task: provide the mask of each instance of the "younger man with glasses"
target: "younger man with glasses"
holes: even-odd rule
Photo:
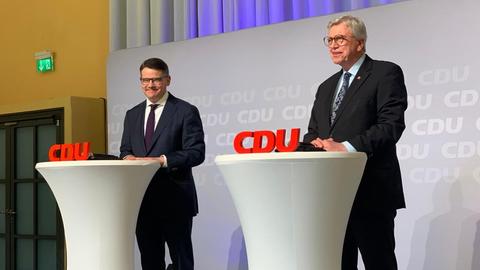
[[[357,270],[358,249],[361,253],[366,270],[392,270],[397,269],[395,254],[394,221],[396,210],[405,206],[400,169],[395,146],[405,128],[404,113],[407,107],[407,94],[402,69],[397,65],[390,62],[373,60],[365,54],[367,34],[365,25],[360,19],[350,16],[344,16],[330,22],[327,27],[328,35],[324,40],[333,63],[340,65],[342,69],[321,84],[316,94],[307,133],[303,140],[327,151],[354,151],[365,152],[368,158],[362,179],[353,204],[344,241],[342,261],[342,270]]]
[[[191,238],[192,222],[193,217],[198,213],[197,197],[191,168],[204,162],[205,152],[204,133],[198,109],[194,106],[173,96],[167,90],[171,80],[167,64],[163,60],[156,58],[151,58],[144,61],[140,67],[140,85],[147,99],[126,112],[124,127],[120,149],[120,157],[127,160],[144,159],[157,160],[161,166],[152,179],[143,198],[138,218],[136,231],[137,239],[141,255],[142,270],[165,270],[165,243],[167,244],[173,264],[173,270],[194,270],[194,262]]]

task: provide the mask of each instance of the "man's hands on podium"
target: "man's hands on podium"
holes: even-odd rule
[[[348,151],[344,144],[343,144],[339,142],[335,142],[332,138],[325,139],[315,138],[317,139],[311,141],[310,143],[316,148],[324,149],[325,151],[336,152],[346,152]]]
[[[161,155],[160,157],[136,157],[132,155],[128,155],[124,157],[124,160],[155,160],[159,162],[161,167],[167,167],[167,161],[165,155]]]

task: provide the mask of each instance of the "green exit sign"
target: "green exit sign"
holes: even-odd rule
[[[37,59],[36,62],[36,67],[37,71],[41,73],[46,72],[53,71],[54,66],[53,65],[53,57],[48,57],[50,58]]]
[[[39,52],[35,53],[36,67],[37,72],[42,73],[49,72],[54,70],[54,63],[53,56],[52,52],[48,51],[42,51],[44,52]]]

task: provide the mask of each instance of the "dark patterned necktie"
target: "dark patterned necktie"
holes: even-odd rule
[[[340,89],[333,105],[332,112],[330,118],[330,124],[332,125],[336,117],[336,113],[344,97],[349,85],[349,79],[351,75],[350,73],[346,72],[344,75],[342,85]]]
[[[150,112],[148,116],[146,127],[144,141],[145,139],[145,145],[147,149],[151,146],[153,136],[155,127],[155,109],[160,105],[158,104],[151,104],[150,107]]]

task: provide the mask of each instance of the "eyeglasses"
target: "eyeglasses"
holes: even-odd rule
[[[346,36],[340,35],[338,35],[333,37],[329,37],[327,36],[323,38],[323,39],[325,46],[329,47],[333,45],[334,43],[339,46],[343,46],[344,45],[349,41]]]
[[[153,78],[140,78],[140,80],[141,84],[146,85],[152,82],[152,84],[157,84],[157,85],[161,83],[162,82],[164,78],[168,77],[170,75],[162,75],[164,76]]]

